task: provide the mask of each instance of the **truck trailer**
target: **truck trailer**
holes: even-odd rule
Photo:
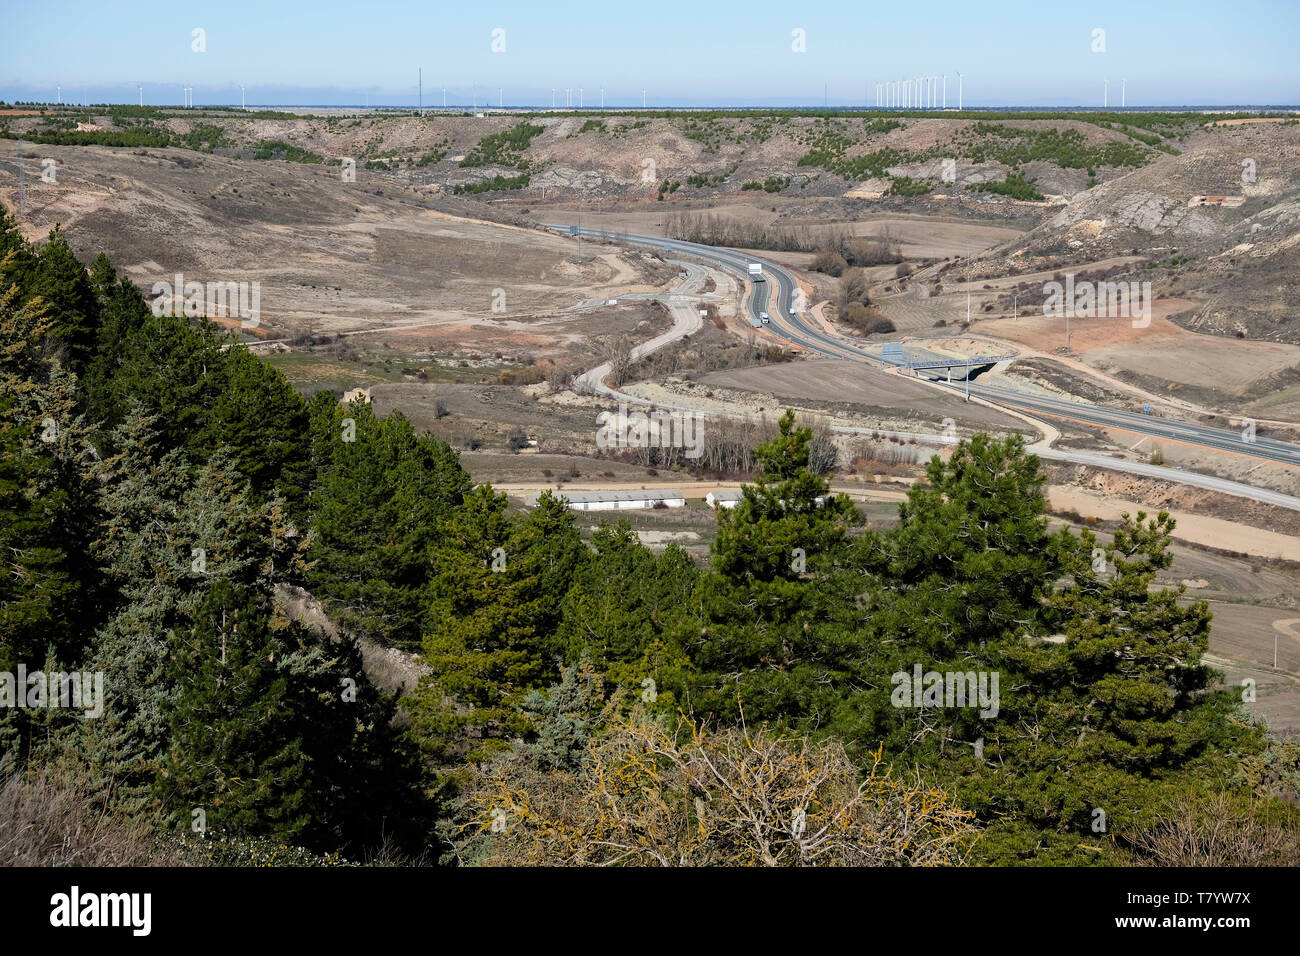
[[[762,271],[762,267],[760,263],[752,262],[748,264],[748,276],[753,281],[766,281]]]

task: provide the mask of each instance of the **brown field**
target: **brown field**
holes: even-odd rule
[[[1089,367],[1113,375],[1128,372],[1144,378],[1205,388],[1226,396],[1243,396],[1267,377],[1300,364],[1300,347],[1283,343],[1219,338],[1190,332],[1165,318],[1194,304],[1182,299],[1162,299],[1153,303],[1150,326],[1134,329],[1130,319],[1077,318],[1070,321],[1070,343],[1072,352]],[[1064,346],[1064,319],[1044,316],[1022,313],[1020,319],[980,319],[972,326],[974,331],[1016,343],[1041,352],[1050,352]]]
[[[679,212],[695,215],[704,215],[747,225],[775,226],[779,222],[778,228],[806,229],[813,235],[847,234],[874,238],[888,236],[900,244],[902,254],[908,258],[940,258],[973,255],[1021,234],[1022,230],[1000,225],[923,216],[883,216],[827,222],[808,214],[807,203],[794,208],[784,199],[750,202],[724,202],[709,207],[680,210],[656,203],[645,208],[607,210],[556,206],[532,211],[537,220],[565,224],[577,224],[580,218],[583,226],[648,235],[664,236],[667,219]],[[800,258],[791,265],[804,265],[812,256],[807,253],[785,253]]]
[[[573,241],[548,231],[447,214],[432,207],[434,200],[417,190],[342,182],[337,168],[277,161],[247,161],[174,149],[133,150],[53,146],[40,148],[59,162],[58,184],[33,182],[28,189],[28,232],[35,238],[62,222],[77,252],[89,257],[102,248],[145,291],[181,272],[187,280],[260,282],[263,319],[257,333],[268,339],[309,329],[318,334],[410,326],[446,326],[445,331],[406,336],[416,341],[458,339],[473,345],[482,339],[521,336],[528,348],[581,334],[576,328],[540,331],[526,327],[537,319],[586,300],[657,288],[676,272],[653,257],[609,247],[586,249],[579,263]],[[16,162],[17,143],[1,140],[0,166]]]
[[[1018,430],[1022,422],[988,407],[963,402],[910,379],[882,371],[858,362],[830,359],[811,359],[806,361],[753,368],[715,372],[701,377],[700,383],[767,393],[779,399],[806,400],[875,409],[887,409],[894,413],[910,414],[937,422],[946,417],[974,426],[1005,430]]]

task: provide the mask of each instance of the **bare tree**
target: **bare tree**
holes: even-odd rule
[[[469,787],[477,818],[463,831],[466,845],[475,844],[488,865],[814,866],[962,865],[979,834],[973,813],[958,808],[944,792],[894,776],[878,754],[864,775],[838,742],[776,736],[764,729],[730,728],[711,733],[683,718],[674,731],[636,713],[588,744],[584,768],[575,774],[541,770],[517,758],[500,761]]]

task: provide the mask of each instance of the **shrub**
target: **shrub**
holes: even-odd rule
[[[837,277],[841,276],[848,267],[848,262],[838,253],[827,249],[817,253],[811,263],[811,270]]]

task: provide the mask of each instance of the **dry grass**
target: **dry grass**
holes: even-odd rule
[[[1300,865],[1300,833],[1295,828],[1260,819],[1227,794],[1222,792],[1207,799],[1188,797],[1177,800],[1156,823],[1138,832],[1131,840],[1135,865],[1155,867],[1288,866]]]
[[[143,866],[184,865],[185,861],[175,852],[161,845],[145,825],[128,821],[107,811],[101,799],[82,784],[60,785],[43,774],[29,778],[13,774],[0,785],[0,866]]]

